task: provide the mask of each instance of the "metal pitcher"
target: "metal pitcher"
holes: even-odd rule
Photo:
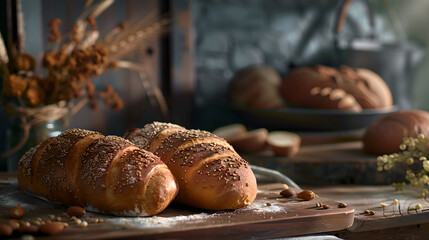
[[[342,27],[347,15],[348,9],[353,0],[344,0],[340,2],[337,15],[337,24],[334,29],[335,33],[335,51],[334,58],[330,65],[336,66],[343,65],[347,65],[352,67],[367,68],[379,74],[386,82],[390,88],[394,99],[394,103],[398,108],[403,109],[411,108],[410,98],[414,75],[425,54],[424,50],[416,45],[411,43],[404,37],[397,43],[384,43],[376,38],[375,29],[375,25],[373,9],[367,0],[364,1],[366,4],[372,32],[367,38],[361,39],[352,39],[348,40],[341,36]],[[396,34],[399,35],[398,31],[396,28]]]

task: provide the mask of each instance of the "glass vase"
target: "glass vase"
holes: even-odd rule
[[[33,125],[30,129],[28,138],[24,145],[17,151],[6,157],[6,171],[17,171],[18,163],[21,157],[31,148],[36,146],[41,143],[45,140],[51,137],[55,137],[59,135],[64,129],[63,119],[56,120],[50,120],[42,122],[38,124]],[[15,147],[23,139],[24,135],[24,131],[21,125],[21,120],[16,120],[11,123],[6,133],[6,141],[7,151]]]

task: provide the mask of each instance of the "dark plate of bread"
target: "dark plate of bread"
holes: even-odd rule
[[[336,131],[357,130],[366,128],[383,115],[398,111],[395,106],[384,108],[363,110],[359,112],[354,112],[341,110],[321,109],[297,108],[277,108],[263,109],[241,104],[233,104],[232,106],[235,111],[243,122],[248,125],[254,127],[264,127],[270,129],[299,130],[312,131]]]
[[[233,107],[245,123],[252,126],[276,129],[313,130],[329,131],[336,130],[352,130],[365,128],[384,114],[397,111],[389,85],[376,73],[368,69],[345,66],[333,67],[318,65],[294,68],[283,78],[272,68],[263,65],[249,67],[237,73],[230,83],[229,96]]]

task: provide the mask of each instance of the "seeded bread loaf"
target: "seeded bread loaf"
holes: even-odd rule
[[[283,98],[296,106],[313,108],[346,110],[351,111],[359,111],[362,109],[371,109],[391,107],[393,103],[392,96],[389,88],[382,78],[375,73],[367,69],[356,68],[356,69],[345,66],[339,68],[335,68],[319,65],[311,67],[303,67],[293,70],[282,82],[280,88],[280,92]]]
[[[121,216],[145,216],[157,214],[166,208],[177,194],[178,190],[176,180],[167,167],[158,157],[147,151],[142,150],[127,140],[116,136],[105,136],[97,132],[79,129],[69,129],[57,137],[48,139],[30,150],[21,158],[18,168],[18,181],[22,189],[35,194],[48,200],[68,205],[76,205],[81,206],[89,210]]]
[[[256,179],[248,163],[237,154],[232,146],[223,139],[209,132],[197,130],[188,130],[177,125],[165,123],[154,122],[139,129],[133,129],[127,132],[124,137],[144,149],[152,152],[164,161],[177,179],[179,183],[179,193],[176,199],[179,202],[187,205],[204,209],[215,210],[236,209],[250,205],[256,197],[257,191]]]

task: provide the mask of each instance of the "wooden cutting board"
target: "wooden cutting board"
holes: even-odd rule
[[[39,217],[43,219],[49,219],[52,215],[62,217],[61,221],[69,223],[69,227],[59,234],[51,237],[38,234],[37,239],[76,239],[83,238],[87,239],[138,238],[158,239],[163,238],[197,238],[201,239],[223,237],[244,239],[249,238],[272,238],[335,231],[348,228],[353,225],[354,211],[351,207],[339,208],[337,201],[318,197],[309,201],[304,201],[294,197],[288,198],[280,197],[279,192],[283,189],[282,184],[259,184],[257,198],[249,207],[231,211],[208,211],[195,209],[180,205],[172,205],[159,215],[152,217],[128,218],[115,217],[87,212],[87,216],[93,215],[97,218],[103,218],[105,223],[92,223],[90,218],[88,227],[84,228],[79,226],[67,217],[62,216],[68,206],[50,203],[29,195],[23,191],[16,189],[17,185],[14,175],[0,174],[0,179],[9,178],[5,180],[0,180],[0,217],[6,220],[9,209],[19,203],[27,212],[25,219],[31,221]],[[329,205],[330,209],[316,208],[317,202]]]

